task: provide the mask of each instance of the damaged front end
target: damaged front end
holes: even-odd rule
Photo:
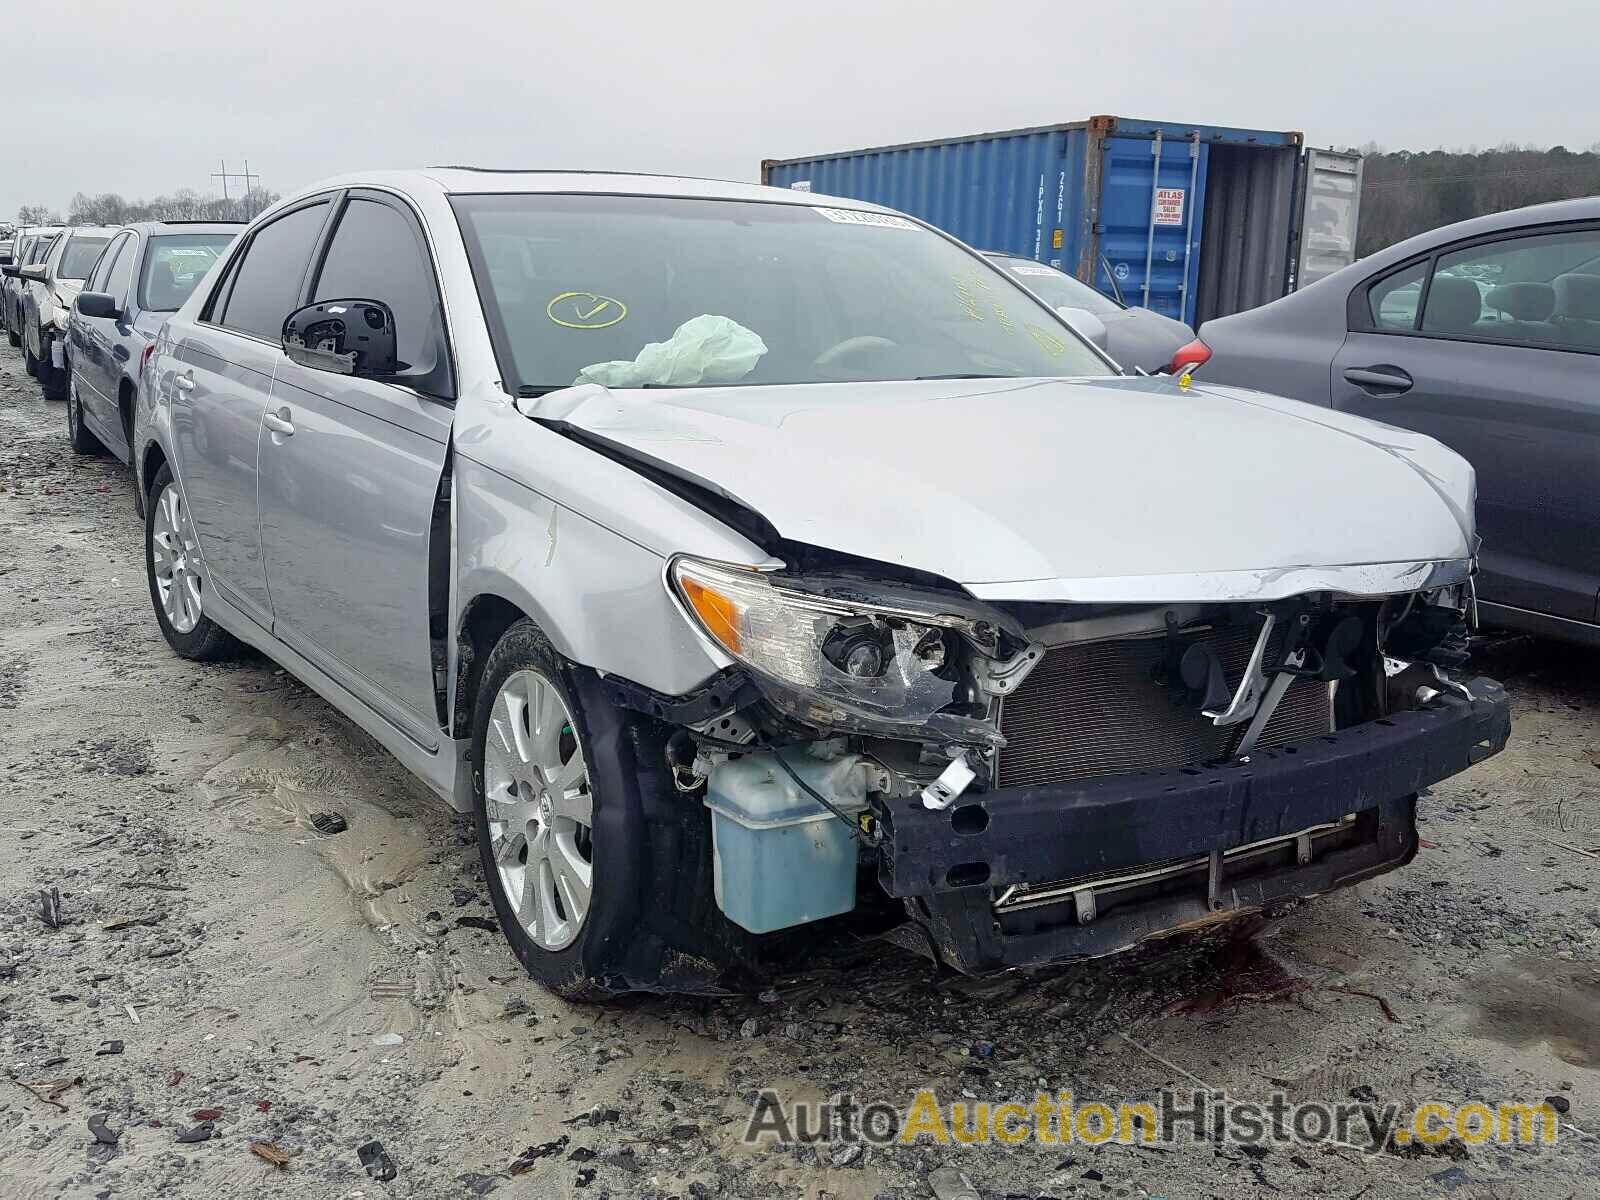
[[[948,964],[969,973],[1112,953],[1145,939],[1347,885],[1406,863],[1416,851],[1415,793],[1502,749],[1509,732],[1508,706],[1498,683],[1455,680],[1470,615],[1470,578],[1390,597],[1317,592],[1272,601],[1137,605],[983,601],[933,582],[886,583],[852,571],[741,567],[681,557],[669,564],[667,584],[686,617],[728,667],[706,695],[680,701],[632,697],[678,727],[668,751],[679,789],[712,809],[718,903],[734,923],[760,934],[851,911],[865,886],[901,909]]]

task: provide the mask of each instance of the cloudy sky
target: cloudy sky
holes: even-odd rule
[[[1265,0],[1195,2],[1031,0],[1002,4],[733,0],[383,0],[55,0],[1,69],[12,101],[0,143],[0,215],[32,202],[65,209],[74,192],[118,191],[131,199],[187,186],[206,191],[222,157],[237,171],[246,157],[268,187],[284,193],[344,169],[449,163],[667,171],[753,180],[761,159],[1080,119],[1096,113],[1304,131],[1313,144],[1430,148],[1518,142],[1583,148],[1600,137],[1592,84],[1600,13],[1573,0],[1352,0],[1304,5]]]

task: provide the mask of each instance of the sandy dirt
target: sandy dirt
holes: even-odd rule
[[[928,1197],[935,1169],[960,1167],[985,1196],[1598,1196],[1600,1184],[1600,860],[1578,851],[1600,845],[1600,655],[1513,640],[1492,647],[1478,667],[1509,682],[1517,716],[1512,747],[1422,801],[1424,849],[1409,869],[1306,905],[1246,938],[1175,942],[1105,963],[980,981],[931,977],[927,962],[881,941],[841,947],[757,997],[721,1001],[647,998],[596,1008],[565,1005],[529,983],[496,933],[471,923],[490,916],[468,829],[347,720],[267,659],[198,666],[171,654],[151,617],[129,471],[108,458],[79,458],[67,448],[63,406],[42,402],[16,351],[0,350],[0,1168],[4,1197],[840,1197]],[[813,1101],[842,1091],[903,1106],[925,1085],[947,1100],[1031,1099],[1040,1084],[1084,1099],[1139,1100],[1197,1079],[1249,1099],[1279,1087],[1300,1098],[1464,1101],[1560,1097],[1570,1104],[1557,1147],[1456,1146],[1424,1155],[1318,1147],[1044,1147],[746,1148],[739,1139],[760,1088]],[[380,1140],[396,1174],[382,1183],[363,1170],[357,1147]],[[325,838],[310,817],[339,812],[350,828]],[[60,891],[59,928],[42,916],[40,891]],[[99,1114],[116,1143],[98,1144],[87,1122]],[[284,1152],[283,1168],[251,1152],[258,1141]],[[179,1141],[210,1118],[209,1140]]]

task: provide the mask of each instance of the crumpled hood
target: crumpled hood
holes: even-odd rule
[[[1430,438],[1332,411],[1241,389],[1196,384],[1185,391],[1165,377],[1100,379],[945,381],[628,391],[581,385],[517,403],[525,415],[572,426],[706,482],[760,513],[787,539],[939,574],[990,598],[1226,599],[1229,585],[1179,580],[1219,573],[1247,573],[1256,579],[1239,597],[1315,590],[1320,568],[1469,559],[1473,549],[1473,473],[1468,463]]]

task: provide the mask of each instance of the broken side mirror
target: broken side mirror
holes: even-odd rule
[[[45,263],[24,265],[18,268],[19,276],[23,279],[36,282],[45,282],[47,278]]]
[[[77,311],[84,317],[116,320],[121,318],[122,314],[115,300],[111,295],[101,292],[84,292],[79,294],[75,303]]]
[[[1058,306],[1056,313],[1081,335],[1102,351],[1106,351],[1108,347],[1107,331],[1103,321],[1096,315],[1085,309],[1071,306]]]
[[[388,377],[398,372],[394,313],[386,303],[368,299],[338,299],[319,302],[294,311],[283,321],[282,346],[290,360],[307,368],[360,377]]]

